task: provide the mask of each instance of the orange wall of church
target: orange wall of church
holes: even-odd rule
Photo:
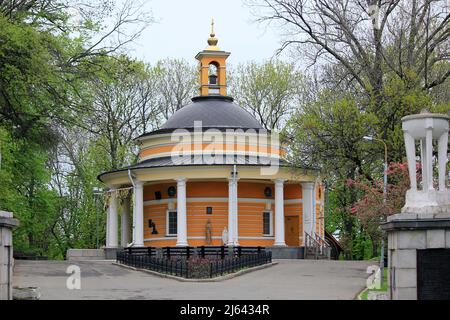
[[[188,242],[190,246],[206,245],[204,238],[206,231],[206,224],[209,219],[212,226],[212,245],[222,245],[221,237],[223,229],[228,227],[228,202],[223,200],[228,197],[228,182],[213,181],[209,182],[191,182],[187,181],[186,191],[188,200],[187,205]],[[239,236],[244,238],[239,240],[241,245],[254,246],[272,246],[274,241],[272,237],[263,237],[263,213],[266,208],[264,190],[267,186],[272,188],[272,201],[274,196],[274,186],[270,183],[242,182],[238,183],[238,198],[251,198],[260,200],[255,202],[247,201],[238,202],[238,222]],[[154,239],[165,238],[162,240],[146,241],[147,246],[175,246],[177,237],[166,237],[166,213],[168,209],[168,198],[167,189],[171,186],[176,186],[176,182],[144,186],[144,201],[153,201],[144,205],[144,239]],[[299,234],[302,235],[302,203],[287,203],[284,207],[284,216],[299,216]],[[285,200],[301,199],[301,188],[299,184],[286,184],[284,190]],[[149,218],[155,222],[158,235],[153,235],[148,225]],[[161,191],[163,202],[155,201],[155,191]],[[189,198],[212,198],[211,201],[189,201]],[[214,212],[210,215],[206,214],[206,207],[212,207]],[[273,220],[275,220],[275,209],[273,203],[271,209],[273,213]],[[176,195],[173,200],[173,205],[176,209]],[[200,237],[204,239],[188,239],[191,237]],[[276,230],[275,221],[273,221],[273,229]],[[259,239],[245,239],[247,236]]]

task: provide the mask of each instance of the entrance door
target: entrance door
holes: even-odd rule
[[[300,237],[299,230],[299,217],[297,216],[289,216],[285,217],[285,241],[288,246],[296,246],[296,247],[300,246],[299,235]]]

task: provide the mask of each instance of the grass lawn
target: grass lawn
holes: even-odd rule
[[[383,281],[382,285],[380,289],[366,289],[361,295],[361,300],[368,300],[368,296],[369,292],[386,292],[388,291],[387,272],[388,271],[387,268],[384,268],[383,271]]]

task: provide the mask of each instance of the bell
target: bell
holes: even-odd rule
[[[217,85],[217,75],[213,74],[209,76],[209,84],[212,85]]]

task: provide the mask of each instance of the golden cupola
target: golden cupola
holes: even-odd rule
[[[223,51],[217,46],[218,42],[214,29],[214,20],[212,20],[210,37],[208,40],[208,46],[202,51],[197,54],[196,58],[199,62],[200,92],[201,96],[216,95],[220,95],[227,96],[226,71],[226,59],[230,56],[230,52]]]

